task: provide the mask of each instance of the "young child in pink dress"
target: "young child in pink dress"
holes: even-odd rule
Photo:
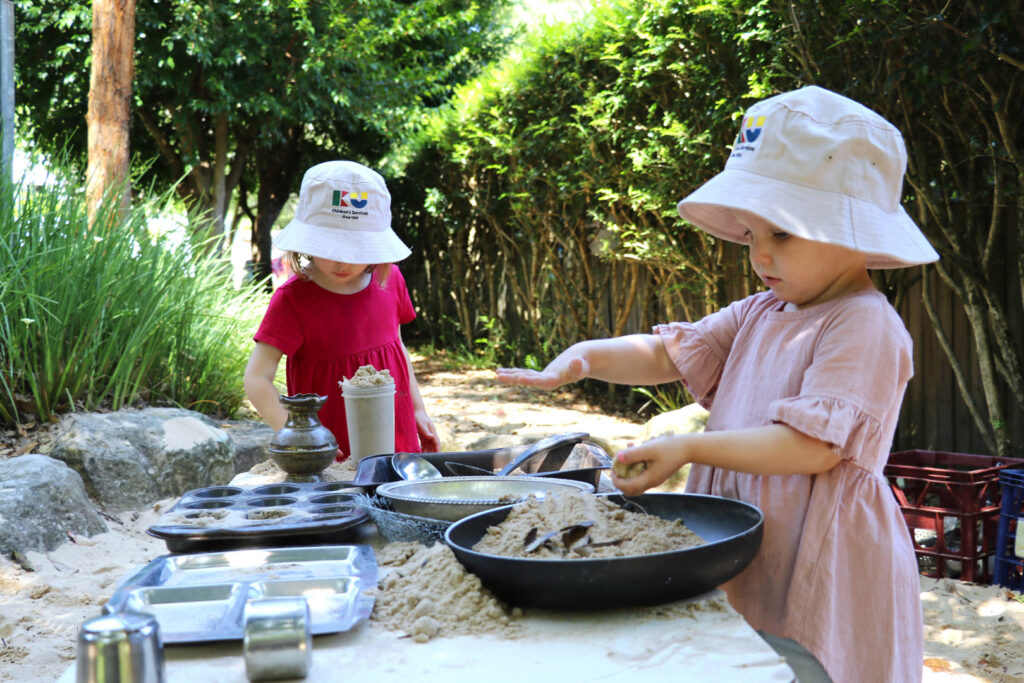
[[[282,355],[286,356],[287,393],[314,393],[328,397],[319,414],[320,421],[334,434],[339,446],[339,460],[350,454],[344,404],[338,382],[352,377],[361,366],[372,365],[377,371],[388,370],[395,381],[395,450],[406,452],[437,451],[440,445],[437,432],[425,409],[408,352],[401,338],[400,326],[414,320],[415,314],[403,277],[394,262],[406,258],[411,252],[391,228],[390,194],[381,175],[352,161],[329,161],[310,168],[303,177],[295,217],[273,240],[274,246],[286,252],[294,275],[274,292],[263,320],[254,337],[256,344],[246,369],[244,383],[246,394],[261,416],[275,429],[283,428],[287,415],[273,381]]]
[[[724,170],[679,203],[679,214],[716,237],[749,245],[749,261],[768,289],[697,321],[657,325],[652,334],[579,342],[560,354],[544,370],[498,369],[501,381],[549,389],[587,377],[618,383],[648,385],[680,380],[710,413],[705,432],[654,439],[616,454],[622,464],[646,463],[646,470],[626,480],[613,475],[613,483],[626,494],[635,495],[659,484],[683,465],[691,464],[686,491],[741,499],[759,507],[765,515],[763,543],[753,563],[723,587],[731,603],[790,664],[800,681],[904,683],[922,680],[923,633],[918,570],[908,530],[883,474],[906,385],[913,373],[911,340],[896,311],[874,287],[867,269],[912,266],[939,258],[899,203],[907,155],[900,133],[876,113],[840,95],[812,86],[765,99],[748,110]]]

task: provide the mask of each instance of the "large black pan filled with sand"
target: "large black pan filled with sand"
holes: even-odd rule
[[[538,511],[545,501],[533,501],[481,512],[456,522],[447,531],[444,539],[464,566],[479,577],[486,588],[511,605],[559,610],[588,610],[657,605],[697,596],[713,589],[741,572],[755,558],[763,536],[763,513],[751,504],[715,496],[675,493],[650,493],[627,498],[620,494],[602,495],[586,494],[582,513],[574,502],[573,513],[566,504],[557,515],[545,517]],[[609,557],[609,553],[633,552],[630,544],[646,535],[660,543],[676,531],[659,529],[666,521],[682,520],[682,533],[694,532],[673,548]]]

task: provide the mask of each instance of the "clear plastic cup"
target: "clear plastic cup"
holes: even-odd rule
[[[340,384],[345,406],[350,453],[357,461],[367,456],[394,452],[395,444],[395,430],[394,411],[396,387],[394,383],[367,386],[344,383]]]

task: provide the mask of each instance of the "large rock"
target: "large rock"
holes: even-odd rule
[[[698,433],[703,431],[709,414],[707,410],[695,402],[679,409],[658,414],[645,423],[641,432],[641,441],[645,441],[662,436],[690,433]]]
[[[28,454],[0,461],[0,554],[6,555],[11,552],[44,551],[52,550],[68,540],[68,531],[75,535],[90,536],[108,531],[107,527],[89,499],[81,476],[62,462],[40,454]]]
[[[150,408],[142,410],[124,410],[103,414],[72,414],[63,419],[52,454],[79,473],[89,494],[102,509],[112,512],[140,509],[164,498],[180,495],[190,489],[229,482],[235,473],[234,455],[230,436],[212,420],[196,412],[174,408]]]
[[[218,423],[220,427],[228,434],[232,442],[235,473],[247,472],[255,465],[270,458],[269,445],[275,430],[264,422],[248,420],[231,420]]]

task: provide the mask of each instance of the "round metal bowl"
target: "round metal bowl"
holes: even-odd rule
[[[653,493],[630,497],[628,501],[640,505],[649,514],[668,520],[680,519],[706,542],[700,546],[645,555],[609,558],[563,559],[532,559],[507,557],[478,552],[472,549],[490,527],[500,524],[513,508],[508,506],[476,514],[456,522],[446,530],[445,540],[461,563],[497,596],[512,605],[563,610],[587,610],[656,605],[696,596],[711,590],[740,573],[752,561],[760,546],[763,532],[763,514],[757,507],[737,500],[698,494]],[[609,500],[622,507],[628,500],[621,494],[608,495]]]
[[[476,513],[524,501],[531,496],[540,498],[553,493],[570,489],[593,493],[594,487],[587,483],[564,479],[514,476],[485,476],[451,477],[433,480],[389,482],[378,486],[376,493],[388,501],[394,510],[401,513],[449,521],[455,521]]]

